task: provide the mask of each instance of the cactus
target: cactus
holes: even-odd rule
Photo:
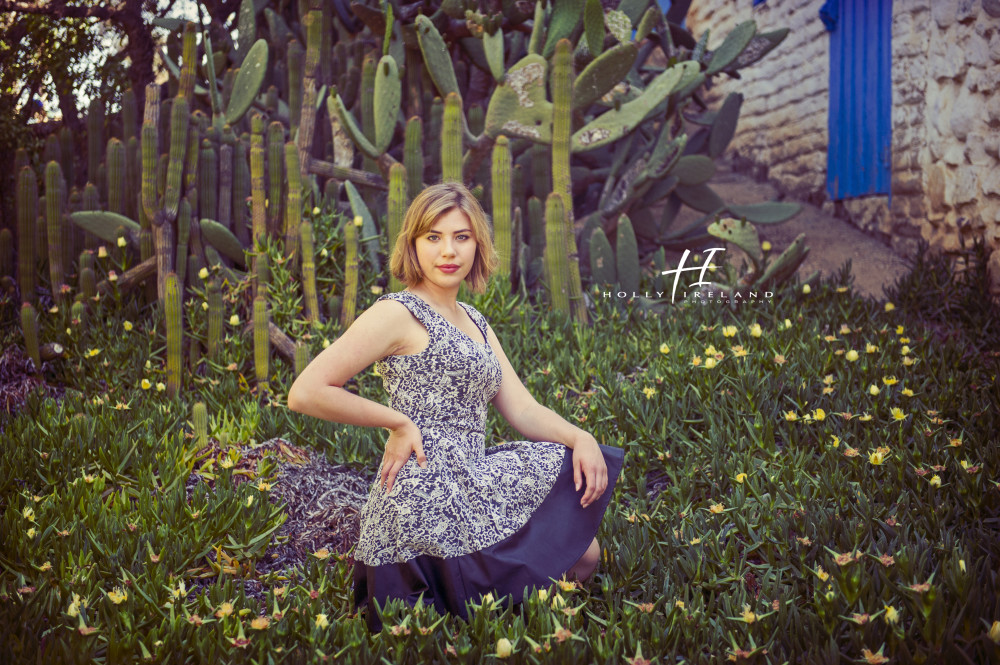
[[[14,265],[14,240],[13,233],[9,228],[0,229],[0,277],[8,276],[13,277],[15,272]]]
[[[111,138],[108,143],[106,156],[108,191],[108,211],[124,215],[125,211],[126,183],[126,152],[124,144],[116,138]]]
[[[74,146],[73,134],[69,127],[64,125],[59,131],[60,153],[61,153],[60,160],[66,180],[70,183],[76,183],[76,175],[75,166],[76,150]],[[15,166],[15,170],[19,171],[21,167]]]
[[[208,415],[207,408],[204,402],[199,401],[194,404],[192,410],[192,420],[194,439],[195,444],[198,450],[202,449],[208,445]]]
[[[443,39],[437,29],[428,17],[419,14],[414,21],[418,42],[425,61],[426,69],[430,76],[441,97],[444,98],[451,93],[460,94],[460,90],[451,58]]]
[[[124,142],[127,144],[130,138],[136,138],[139,126],[138,117],[138,106],[134,91],[130,86],[124,92],[120,101],[121,107],[122,133]]]
[[[75,327],[76,326],[82,329],[86,329],[88,321],[86,306],[83,302],[77,301],[71,305],[71,321]]]
[[[167,393],[170,398],[176,398],[181,388],[183,329],[182,296],[182,285],[176,273],[171,272],[166,275],[165,284],[164,305],[167,353],[166,366],[166,377]]]
[[[442,182],[462,182],[462,104],[461,99],[457,93],[450,93],[445,100],[442,128],[441,143]]]
[[[298,146],[292,142],[287,142],[285,146],[284,155],[288,180],[288,196],[284,224],[284,256],[289,262],[289,270],[294,273],[299,265],[299,227],[301,223],[302,205],[302,183],[300,170]]]
[[[128,241],[138,245],[139,239],[138,235],[141,230],[140,225],[124,216],[116,213],[86,210],[82,210],[69,215],[69,219],[73,224],[106,242],[113,244],[117,242],[119,228],[123,226],[126,232],[125,236]]]
[[[26,352],[28,356],[32,360],[36,372],[41,371],[41,361],[38,323],[36,310],[30,302],[23,302],[21,309],[21,321],[22,331],[24,338]]]
[[[95,298],[97,294],[97,285],[95,273],[93,267],[82,267],[80,271],[79,279],[80,283],[80,291],[87,300]]]
[[[496,250],[500,261],[499,273],[509,279],[512,273],[514,256],[512,223],[511,200],[511,158],[509,142],[502,134],[496,141],[493,149],[491,174],[492,194],[492,217]]]
[[[544,208],[540,198],[533,196],[528,199],[529,248],[530,247],[532,260],[543,257],[546,238],[546,229]]]
[[[178,96],[187,100],[192,99],[194,91],[196,71],[196,65],[198,49],[196,41],[196,28],[194,23],[188,22],[184,24],[182,58]]]
[[[313,227],[309,221],[303,221],[299,228],[302,257],[302,269],[301,273],[307,320],[313,323],[318,323],[320,319],[318,294],[316,282],[316,270],[314,254]]]
[[[253,330],[254,352],[255,375],[257,386],[262,390],[269,390],[269,362],[270,350],[269,327],[269,313],[267,299],[262,295],[257,295],[253,302]]]
[[[323,23],[322,12],[315,9],[308,12],[302,21],[306,36],[306,45],[305,64],[303,74],[303,102],[300,116],[297,120],[299,128],[295,137],[299,154],[300,176],[305,177],[308,173],[314,136],[317,111],[317,84],[316,79],[323,39],[322,31]]]
[[[87,179],[97,182],[97,173],[105,148],[104,137],[104,102],[97,97],[91,100],[88,110],[87,121],[88,163]]]
[[[552,150],[552,168],[553,192],[563,195],[565,202],[572,202],[572,190],[570,166],[570,139],[572,119],[571,114],[573,85],[572,80],[572,46],[568,40],[562,39],[555,46],[551,87],[553,103]],[[569,222],[572,226],[572,207],[568,206]]]
[[[344,223],[345,263],[344,293],[340,315],[340,327],[345,330],[353,324],[355,317],[357,294],[359,281],[358,232],[361,226],[362,220],[358,215],[354,220]]]
[[[232,228],[233,190],[233,145],[224,144],[219,147],[219,168],[218,172],[219,184],[217,214],[217,219],[224,227]]]
[[[251,196],[251,178],[249,164],[249,156],[248,147],[243,140],[237,142],[234,156],[233,173],[232,208],[232,230],[242,246],[251,246],[251,235],[248,223],[247,204]]]
[[[638,48],[632,43],[620,43],[603,53],[588,64],[577,77],[573,86],[572,102],[574,110],[584,110],[613,89],[615,85],[624,79],[635,63],[638,55]]]
[[[722,44],[711,55],[705,75],[710,76],[723,70],[740,56],[756,34],[756,24],[752,19],[739,24],[731,31],[727,35]]]
[[[268,128],[267,143],[267,162],[269,181],[267,230],[270,235],[277,236],[282,223],[284,206],[282,201],[285,172],[285,154],[284,147],[285,143],[284,126],[279,122],[271,122]]]
[[[412,201],[423,188],[423,180],[424,166],[422,121],[417,115],[409,119],[406,125],[405,135],[404,158],[405,171],[407,175],[407,198]]]
[[[296,343],[294,355],[294,367],[295,375],[299,376],[310,363],[310,359],[308,346],[300,340]]]
[[[392,56],[386,55],[381,58],[376,69],[373,88],[374,134],[368,138],[374,138],[374,144],[377,151],[383,154],[388,148],[394,135],[401,104],[402,92],[399,71],[396,63]]]
[[[503,84],[497,87],[490,99],[487,109],[485,124],[485,134],[494,139],[502,133],[510,138],[523,138],[546,144],[551,142],[552,112],[553,107],[546,97],[547,61],[538,54],[528,54],[508,70]]]
[[[218,279],[213,277],[209,280],[207,289],[208,315],[207,338],[206,337],[207,356],[208,360],[216,360],[218,355],[223,336],[224,303],[221,289]]]
[[[640,280],[640,270],[637,245],[635,235],[630,221],[627,216],[623,215],[618,220],[616,235],[616,266],[617,280],[623,291],[634,292],[639,290]]]
[[[200,195],[198,216],[214,219],[218,219],[218,199],[219,195],[218,180],[219,169],[218,158],[211,142],[206,138],[202,141],[199,167],[200,167],[199,190]]]
[[[618,280],[615,265],[615,257],[609,242],[600,226],[594,228],[591,234],[589,247],[591,279],[594,284],[616,284]]]
[[[427,149],[426,154],[430,156],[430,162],[428,165],[430,173],[427,180],[431,180],[432,176],[441,174],[441,134],[443,125],[444,103],[441,98],[435,97],[430,105],[431,111],[429,126],[429,130],[427,134]]]
[[[225,121],[231,125],[235,125],[246,113],[259,93],[262,84],[268,67],[269,52],[266,40],[259,39],[254,44],[243,59],[238,72],[232,86],[232,93],[229,99],[225,115]]]
[[[202,239],[240,267],[246,267],[246,259],[244,247],[231,231],[218,222],[203,217],[198,225]]]
[[[46,138],[43,153],[43,159],[45,163],[52,161],[62,161],[61,149],[57,134],[51,134]]]
[[[294,136],[297,130],[302,109],[303,93],[303,84],[302,80],[305,51],[300,42],[293,39],[288,45],[286,53],[287,63],[289,120],[291,136]]]
[[[191,205],[186,197],[180,201],[179,211],[177,222],[176,259],[177,264],[175,271],[181,284],[184,284],[186,280],[186,272],[188,265],[188,249],[190,237],[192,217]],[[190,278],[193,280],[195,276],[193,273]]]
[[[250,158],[252,212],[252,224],[251,249],[258,257],[262,247],[262,242],[267,232],[264,185],[264,156],[263,119],[260,115],[254,115],[252,123]],[[256,293],[256,283],[254,283],[254,296]]]
[[[584,26],[584,42],[591,56],[597,59],[602,55],[605,31],[604,20],[604,10],[600,0],[585,0],[583,16]]]
[[[141,204],[145,217],[152,223],[155,218],[158,209],[157,192],[157,160],[158,150],[159,100],[159,86],[151,84],[146,87],[146,106],[143,125],[141,131]]]
[[[390,251],[395,245],[402,228],[408,201],[406,189],[407,173],[406,167],[400,164],[395,164],[390,168],[389,181],[387,228],[387,238]],[[394,275],[390,274],[390,290],[395,291],[399,290],[404,286]]]
[[[50,278],[50,286],[53,298],[59,303],[65,302],[65,297],[61,290],[64,283],[63,242],[63,208],[64,194],[61,168],[58,162],[50,161],[46,168],[46,218],[47,238]]]
[[[547,197],[545,210],[546,230],[546,245],[545,252],[546,274],[546,282],[548,286],[551,306],[555,310],[570,315],[568,252],[565,251],[566,225],[565,207],[561,194],[554,192]]]
[[[171,114],[170,147],[166,185],[164,192],[164,212],[168,223],[177,220],[178,208],[183,185],[182,180],[185,156],[188,148],[188,132],[190,120],[187,98],[179,97],[174,99],[171,108]]]
[[[18,176],[18,186],[16,194],[16,204],[18,224],[18,282],[22,301],[33,303],[37,301],[36,288],[36,265],[37,261],[36,230],[35,226],[38,214],[38,191],[36,173],[27,165],[20,169]]]

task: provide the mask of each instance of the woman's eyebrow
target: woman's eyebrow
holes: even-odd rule
[[[444,232],[434,229],[430,229],[424,233],[426,235],[432,233],[442,235]],[[467,229],[456,230],[458,231],[453,232],[454,234],[465,233],[472,233],[471,229],[465,228]]]

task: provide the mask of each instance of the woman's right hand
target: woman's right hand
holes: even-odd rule
[[[399,471],[409,459],[411,452],[416,453],[417,461],[421,468],[427,468],[427,460],[422,447],[422,437],[419,429],[411,420],[405,425],[392,430],[386,445],[379,482],[386,493],[390,491]]]

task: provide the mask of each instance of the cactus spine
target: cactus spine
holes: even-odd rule
[[[499,260],[499,273],[508,279],[511,274],[513,261],[511,203],[511,156],[508,138],[502,135],[497,138],[493,149],[491,174],[492,196],[492,210],[494,230],[494,240]]]
[[[253,308],[253,327],[255,374],[258,387],[263,390],[268,390],[270,343],[268,333],[269,315],[267,299],[262,295],[254,297]]]
[[[21,322],[25,343],[25,348],[28,356],[32,359],[36,372],[41,371],[41,363],[39,337],[37,314],[35,309],[32,304],[28,302],[23,302],[21,310]]]
[[[36,294],[36,267],[37,255],[35,226],[38,213],[38,188],[35,173],[29,166],[21,167],[18,177],[18,188],[16,194],[16,203],[18,223],[18,271],[19,285],[22,301],[34,303],[37,299]]]
[[[166,286],[164,300],[165,321],[167,349],[166,374],[167,393],[170,398],[176,398],[181,387],[183,328],[182,301],[182,285],[176,273],[171,272],[166,275]]]
[[[449,93],[445,101],[442,123],[441,146],[442,182],[462,182],[462,116],[461,99],[457,93]]]
[[[314,245],[312,224],[308,221],[303,221],[299,229],[301,242],[302,268],[301,273],[307,320],[313,323],[318,323],[320,319],[318,294],[316,282],[316,269],[314,255]]]
[[[411,201],[419,194],[423,187],[424,162],[422,121],[419,116],[413,116],[408,120],[405,130],[404,161],[407,177],[407,196]]]
[[[61,168],[58,162],[50,161],[46,168],[46,217],[47,239],[51,290],[53,299],[60,304],[66,300],[61,288],[64,282],[63,257],[63,201],[64,197]]]
[[[349,221],[345,223],[344,235],[345,243],[345,264],[344,295],[341,309],[340,324],[344,330],[354,323],[359,278],[358,233],[362,223],[361,216],[354,218],[353,222]]]
[[[406,184],[408,173],[405,166],[397,163],[391,166],[389,173],[388,212],[387,218],[388,246],[390,254],[395,246],[402,228],[407,205]],[[403,285],[390,271],[390,290],[395,291],[402,289]]]
[[[302,183],[299,165],[299,153],[298,146],[292,142],[287,142],[285,146],[284,154],[288,179],[288,199],[285,213],[284,236],[284,255],[289,261],[289,270],[294,273],[299,263],[299,228],[301,223],[302,205]]]

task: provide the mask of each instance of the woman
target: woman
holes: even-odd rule
[[[426,188],[409,206],[389,264],[393,273],[408,288],[382,296],[304,370],[288,393],[290,409],[340,423],[386,428],[390,432],[379,470],[361,514],[361,532],[355,553],[355,602],[359,610],[367,608],[367,622],[373,632],[382,629],[374,604],[401,597],[412,606],[420,595],[439,610],[465,616],[465,601],[491,591],[520,600],[525,587],[545,587],[564,574],[584,581],[595,571],[601,549],[595,537],[623,462],[624,450],[599,444],[593,437],[537,403],[518,378],[491,327],[477,310],[455,299],[462,281],[480,293],[498,264],[485,214],[474,196],[461,184],[447,183]],[[344,391],[343,384],[373,363],[391,397],[389,407]],[[531,441],[516,441],[485,448],[484,430],[487,405],[491,402],[511,425]]]

